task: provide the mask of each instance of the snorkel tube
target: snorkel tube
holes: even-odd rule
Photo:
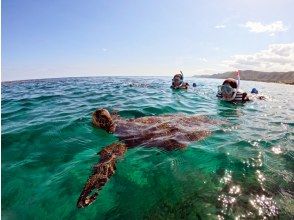
[[[238,82],[237,87],[237,91],[239,91],[240,85],[240,70],[238,70],[236,72],[237,74],[237,78]]]
[[[181,77],[182,81],[183,79],[183,75],[182,71],[180,71]]]

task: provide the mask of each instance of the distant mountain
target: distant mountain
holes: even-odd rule
[[[244,71],[240,71],[240,76],[241,80],[248,80],[255,81],[270,82],[283,83],[290,84],[294,85],[294,71],[284,72],[263,72],[250,70],[246,70]],[[224,79],[229,78],[236,78],[236,73],[232,71],[233,72],[228,72],[215,74],[211,75],[196,75],[193,77],[210,78]]]

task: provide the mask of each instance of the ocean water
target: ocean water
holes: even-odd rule
[[[184,91],[174,91],[169,88],[171,79],[160,77],[95,77],[91,78],[69,78],[12,82],[2,83],[2,151],[2,179],[1,198],[3,219],[177,219],[181,218],[194,219],[244,219],[251,218],[258,219],[279,217],[284,220],[294,217],[294,86],[281,84],[241,81],[241,87],[249,92],[254,86],[268,98],[264,101],[257,100],[244,104],[232,104],[217,100],[215,96],[221,80],[189,78],[185,79],[191,84],[196,81],[197,87]],[[124,118],[133,118],[147,116],[180,113],[206,115],[211,118],[227,122],[212,128],[212,134],[203,140],[191,143],[186,149],[169,152],[155,148],[138,147],[131,149],[118,161],[116,173],[101,190],[97,199],[91,206],[78,210],[76,203],[83,187],[91,172],[91,168],[100,158],[95,154],[104,147],[118,140],[115,136],[92,126],[91,115],[94,110],[102,107],[115,111]]]

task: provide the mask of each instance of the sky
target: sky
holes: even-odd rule
[[[122,76],[143,76],[148,75],[159,76],[172,75],[182,70],[185,75],[210,74],[239,69],[243,70],[248,69],[263,71],[294,71],[294,5],[292,0],[159,0],[137,1],[123,0],[86,0],[2,0],[2,46],[1,50],[2,60],[1,74],[2,81],[28,79],[79,76],[99,76],[103,75]]]

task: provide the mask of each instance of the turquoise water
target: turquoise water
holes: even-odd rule
[[[249,91],[254,86],[267,96],[267,100],[236,105],[217,100],[215,94],[221,80],[186,78],[191,83],[196,82],[198,86],[187,91],[172,91],[169,87],[170,79],[160,78],[96,77],[98,78],[69,78],[2,83],[2,190],[1,194],[2,210],[2,218],[7,219],[174,219],[182,218],[199,219],[261,218],[278,216],[282,218],[289,218],[294,215],[294,159],[294,86],[289,85],[241,81],[243,89]],[[100,192],[98,199],[90,206],[84,209],[76,209],[76,202],[87,179],[91,172],[91,168],[100,158],[95,154],[105,146],[117,141],[116,137],[92,126],[91,121],[91,114],[95,109],[102,107],[116,111],[122,116],[126,118],[179,113],[207,115],[212,118],[227,122],[212,128],[212,135],[201,141],[193,143],[185,150],[168,152],[153,148],[140,147],[129,150],[117,165],[117,172]]]

